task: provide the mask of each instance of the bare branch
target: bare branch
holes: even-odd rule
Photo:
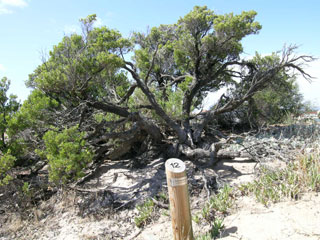
[[[170,118],[167,114],[157,102],[153,93],[149,90],[148,86],[143,83],[137,73],[132,69],[126,66],[124,66],[125,69],[130,72],[132,76],[137,83],[138,86],[142,91],[148,99],[148,100],[159,117],[161,117],[168,125],[171,128],[177,133],[178,137],[181,142],[185,142],[187,138],[186,134],[183,130],[174,120]]]
[[[240,89],[240,94],[242,90],[246,91],[235,98],[232,98],[223,105],[219,106],[222,102],[224,95],[222,95],[218,103],[215,108],[207,112],[201,124],[197,128],[194,133],[195,142],[199,138],[204,126],[205,126],[217,115],[232,111],[237,108],[246,101],[253,97],[255,94],[266,86],[266,84],[269,84],[280,71],[288,69],[296,69],[304,78],[308,80],[313,77],[307,73],[303,70],[301,61],[308,62],[315,60],[310,56],[293,56],[292,58],[293,50],[297,47],[290,47],[283,50],[282,54],[282,58],[280,62],[271,68],[266,71],[263,71],[256,69],[242,81],[249,79],[250,86],[247,90],[243,89]],[[243,62],[241,63],[235,62],[231,62],[223,65],[220,69],[224,68],[228,65],[237,64],[242,66],[251,68],[250,63]]]
[[[110,112],[123,117],[128,117],[130,114],[127,109],[127,108],[120,107],[110,103],[104,103],[97,101],[93,102],[89,102],[87,103],[89,107],[93,107],[93,108],[102,110],[106,112]]]
[[[151,64],[148,71],[144,81],[147,86],[148,83],[148,79],[151,72],[154,66],[154,64],[157,52],[158,52],[158,43],[157,45],[152,58]]]
[[[117,128],[121,126],[122,126],[129,121],[129,118],[120,118],[119,120],[115,121],[108,121],[110,122],[103,121],[97,125],[95,126],[95,130],[87,136],[86,135],[85,139],[90,140],[94,137],[102,133],[101,132],[101,131],[105,131],[105,128],[111,128],[111,131],[113,131]]]
[[[175,77],[171,75],[165,74],[161,74],[161,77],[166,77],[172,79],[172,83],[171,81],[170,84],[165,87],[170,86],[172,86],[179,83],[187,77],[191,77],[194,78],[193,76],[189,74],[176,77]]]
[[[118,103],[118,104],[122,104],[123,102],[127,101],[134,92],[137,86],[136,84],[133,84],[129,89],[126,94]]]
[[[150,105],[137,105],[136,108],[139,109],[147,109],[151,110],[154,108]]]
[[[96,143],[109,140],[110,139],[120,138],[123,139],[127,139],[132,137],[140,130],[138,126],[136,125],[135,124],[132,128],[126,131],[120,132],[113,132],[105,134],[99,138],[94,141],[94,143]]]

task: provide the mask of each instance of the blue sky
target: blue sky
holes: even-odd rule
[[[24,83],[28,76],[41,62],[41,55],[46,53],[65,36],[75,31],[80,33],[79,19],[93,13],[98,15],[98,23],[118,30],[125,36],[129,36],[132,31],[145,31],[148,27],[174,23],[182,16],[186,14],[196,5],[206,5],[217,13],[222,14],[231,12],[238,13],[248,10],[255,10],[258,14],[256,18],[263,26],[259,34],[250,36],[243,40],[244,50],[244,56],[252,56],[256,51],[262,54],[268,54],[274,51],[281,50],[284,44],[295,44],[299,45],[298,53],[311,55],[320,58],[320,30],[319,26],[320,20],[320,0],[314,0],[276,0],[206,0],[157,0],[45,0],[0,0],[0,78],[7,76],[11,81],[11,92],[18,95],[21,100],[26,99],[30,91],[25,87]],[[300,88],[306,99],[320,107],[320,60],[311,63],[307,70],[315,77],[314,82],[310,84],[302,79],[298,79]]]

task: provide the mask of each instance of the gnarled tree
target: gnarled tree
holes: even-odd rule
[[[119,32],[106,27],[92,28],[97,16],[93,15],[81,20],[83,28],[83,35],[74,34],[65,37],[50,53],[48,58],[30,76],[28,84],[52,99],[58,104],[50,113],[56,125],[62,129],[78,124],[80,130],[87,133],[86,138],[100,156],[106,154],[111,158],[117,158],[133,149],[139,152],[144,151],[147,146],[146,142],[161,143],[170,142],[186,146],[180,149],[189,157],[202,151],[196,147],[201,145],[201,135],[207,124],[220,114],[232,111],[251,99],[256,93],[277,81],[280,72],[290,75],[293,69],[307,78],[311,77],[303,70],[303,64],[314,59],[309,56],[294,56],[295,47],[286,47],[276,61],[264,61],[259,62],[241,59],[242,47],[241,40],[251,34],[257,34],[262,26],[254,20],[256,15],[255,11],[243,12],[238,15],[230,14],[218,15],[206,7],[197,7],[174,24],[155,27],[146,33],[134,33],[132,39],[123,38]],[[214,92],[224,87],[232,89],[232,95],[227,96],[223,95],[217,105],[205,114],[193,115],[193,109],[200,109],[203,101],[209,92]]]

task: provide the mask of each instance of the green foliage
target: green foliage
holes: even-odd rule
[[[283,123],[289,126],[295,124],[296,122],[296,120],[292,114],[289,113],[288,112],[284,118]]]
[[[97,100],[100,98],[105,98],[111,101],[114,97],[121,98],[127,90],[129,84],[125,73],[119,69],[124,64],[119,52],[126,53],[131,47],[131,42],[121,37],[121,35],[118,31],[109,29],[105,27],[95,28],[91,28],[96,18],[96,15],[91,15],[81,21],[87,36],[73,34],[70,36],[65,36],[61,42],[50,51],[48,60],[37,68],[30,76],[27,85],[41,90],[46,93],[50,93],[50,96],[60,100],[60,102],[68,106],[75,106],[82,100],[89,98]]]
[[[274,87],[269,87],[258,93],[254,97],[255,105],[257,109],[258,114],[265,116],[265,121],[271,124],[282,122],[286,119],[288,114],[298,115],[300,113],[303,106],[302,101],[302,95],[299,93],[297,84],[294,83],[294,81],[289,81],[284,84],[277,87],[277,91]]]
[[[45,134],[43,138],[45,145],[45,151],[38,151],[39,154],[46,157],[48,160],[50,168],[49,171],[49,180],[57,184],[63,184],[67,183],[72,180],[75,180],[83,176],[83,170],[87,165],[93,159],[93,155],[90,150],[86,147],[86,143],[83,138],[84,134],[78,131],[78,127],[76,125],[75,127],[67,128],[60,132],[53,131],[49,131]]]
[[[9,172],[14,166],[16,159],[13,155],[12,157],[10,150],[8,150],[4,155],[0,157],[0,186],[2,186],[6,185],[13,179]]]
[[[272,124],[282,122],[286,119],[287,115],[290,114],[298,115],[301,111],[303,107],[302,100],[302,96],[299,92],[298,86],[296,82],[295,78],[291,78],[285,71],[280,71],[274,78],[271,84],[258,93],[253,97],[254,101],[253,112],[257,114],[257,118],[263,118],[267,123]],[[279,57],[275,54],[268,56],[262,57],[257,53],[252,62],[256,64],[257,67],[263,71],[267,71],[271,66],[276,66],[280,61]]]
[[[200,215],[196,214],[198,215],[194,215],[193,214],[192,219],[196,224],[199,224],[201,222],[201,218]]]
[[[23,142],[19,139],[11,136],[12,129],[11,124],[14,120],[15,116],[19,110],[20,104],[17,100],[17,96],[13,95],[7,96],[7,92],[10,86],[10,81],[4,76],[0,81],[0,149],[2,153],[0,165],[0,184],[7,184],[10,179],[11,181],[11,176],[6,173],[15,165],[17,161],[16,156],[17,158],[22,151],[23,147]]]
[[[159,201],[166,203],[168,203],[169,199],[168,194],[167,192],[162,191],[158,193],[156,197]]]
[[[259,177],[254,182],[243,185],[239,187],[240,191],[244,194],[253,193],[258,201],[267,206],[268,204],[278,202],[285,198],[298,199],[301,193],[308,190],[315,191],[320,191],[320,167],[319,154],[313,154],[301,156],[298,161],[290,164],[285,169],[277,170],[272,170],[265,168],[261,168]]]
[[[143,204],[135,206],[138,212],[138,216],[134,219],[136,226],[140,228],[144,226],[151,220],[154,210],[154,202],[151,200],[153,199],[147,199]]]
[[[38,149],[44,149],[43,154],[50,162],[52,171],[50,176],[52,181],[66,182],[69,178],[62,173],[71,174],[70,178],[79,177],[78,172],[85,166],[84,155],[89,154],[80,150],[82,143],[82,133],[73,140],[67,138],[67,129],[59,133],[51,129],[62,129],[79,124],[79,132],[89,131],[94,134],[89,136],[101,140],[93,144],[96,149],[100,143],[109,146],[123,138],[129,139],[133,131],[129,131],[132,126],[144,133],[151,135],[153,140],[160,141],[172,135],[179,136],[179,141],[186,143],[187,133],[194,130],[191,114],[193,110],[200,107],[207,94],[227,86],[238,87],[237,82],[232,79],[229,67],[236,62],[241,65],[240,55],[243,51],[241,42],[244,37],[260,32],[261,26],[255,19],[257,12],[251,11],[234,14],[219,15],[205,6],[195,6],[193,10],[174,24],[154,27],[147,33],[134,33],[131,39],[122,37],[119,31],[102,26],[98,27],[93,26],[98,17],[94,14],[80,20],[84,34],[72,34],[64,37],[49,53],[48,58],[29,75],[27,86],[35,89],[19,111],[7,121],[13,156],[27,151],[32,152],[39,143]],[[257,55],[253,62],[263,74],[280,60],[275,56],[263,58]],[[275,105],[281,101],[272,96],[270,91],[269,95],[255,99],[260,106],[259,100],[272,99]],[[99,138],[106,133],[111,133],[112,138]],[[71,149],[72,141],[77,142]],[[74,163],[79,161],[79,167]]]
[[[7,134],[8,124],[8,123],[11,119],[13,114],[18,110],[20,105],[17,100],[17,96],[13,95],[7,96],[7,91],[9,90],[10,82],[6,77],[3,77],[0,81],[0,148],[2,151],[6,151],[7,147],[8,147],[6,141],[7,141],[5,135]]]
[[[270,170],[266,168],[262,168],[259,178],[252,183],[249,183],[240,187],[242,191],[252,192],[255,196],[257,200],[266,206],[271,202],[279,202],[283,198],[287,197],[297,199],[299,194],[301,190],[299,187],[299,179],[298,174],[294,170],[292,165],[290,168],[283,170],[276,171]]]
[[[174,119],[181,119],[182,117],[182,110],[180,106],[182,105],[183,98],[184,94],[184,92],[179,89],[172,90],[174,89],[170,88],[167,88],[166,91],[166,97],[164,100],[162,97],[162,93],[158,91],[159,92],[155,92],[155,96],[157,97],[159,103],[168,115]]]
[[[298,161],[299,161],[297,165],[296,166],[298,170],[299,168],[300,174],[300,178],[301,184],[303,184],[307,190],[309,190],[319,192],[320,190],[320,156],[319,152],[314,152],[314,153],[303,155],[299,157]]]
[[[283,69],[273,76],[269,83],[260,86],[259,91],[246,101],[242,106],[235,110],[232,114],[228,113],[225,115],[231,115],[231,121],[233,121],[235,116],[244,125],[248,124],[251,127],[259,127],[268,124],[282,123],[287,120],[289,115],[297,116],[302,112],[304,107],[302,94],[300,93],[295,77],[291,76]],[[249,61],[252,66],[263,75],[268,76],[268,70],[279,65],[281,60],[279,56],[275,53],[269,56],[262,56],[256,53],[255,57]],[[241,84],[242,88],[234,88],[229,90],[228,95],[235,98],[243,94],[251,88],[252,84],[252,80],[249,80]],[[222,122],[229,118],[226,116],[222,121]]]
[[[170,87],[168,87],[162,91],[157,91],[155,88],[151,89],[159,104],[168,115],[174,119],[181,119],[182,117],[182,108],[180,107],[182,104],[184,93],[184,92],[179,89],[173,89]],[[146,97],[140,89],[137,89],[129,102],[129,106],[133,111],[137,111],[137,106],[149,105],[148,99]],[[154,111],[148,109],[147,110],[143,110],[144,114],[145,114],[161,122],[161,117],[160,119]],[[162,92],[165,91],[166,98],[163,98],[164,93]]]
[[[210,233],[206,233],[206,234],[196,237],[196,240],[212,240],[213,239]]]
[[[56,124],[57,120],[53,113],[59,110],[59,105],[57,101],[52,99],[39,90],[34,90],[28,97],[28,98],[22,105],[19,110],[13,113],[7,123],[7,130],[6,132],[10,141],[8,146],[11,150],[12,154],[17,157],[23,156],[24,154],[32,152],[37,148],[39,148],[38,144],[41,140],[42,136],[47,129],[52,125]],[[26,130],[29,134],[25,134]]]
[[[212,219],[212,213],[217,211],[224,214],[231,208],[234,202],[233,194],[233,190],[230,186],[226,185],[220,190],[219,189],[219,193],[213,196],[209,199],[209,201],[202,210],[202,217],[205,219],[210,220],[211,217]]]
[[[94,119],[97,123],[101,123],[103,121],[114,121],[119,120],[119,116],[111,113],[107,113],[107,114],[102,112],[98,112],[94,115]]]
[[[193,110],[200,107],[208,93],[217,91],[223,87],[240,88],[242,83],[247,80],[246,75],[252,78],[249,67],[240,60],[240,56],[243,51],[241,40],[250,34],[257,34],[262,27],[255,19],[257,13],[253,11],[242,12],[241,14],[229,14],[219,15],[205,6],[196,6],[188,14],[181,18],[174,24],[154,27],[146,33],[134,33],[131,39],[122,37],[119,31],[105,27],[93,27],[98,17],[94,14],[80,20],[83,31],[82,35],[72,34],[63,38],[50,52],[47,60],[36,69],[29,77],[27,84],[59,104],[60,109],[54,114],[69,112],[63,116],[71,119],[74,126],[77,122],[81,128],[86,120],[87,127],[99,111],[116,114],[132,122],[136,122],[137,118],[132,116],[139,114],[147,121],[152,121],[152,126],[143,129],[160,142],[160,134],[150,134],[151,129],[173,129],[175,135],[179,135],[179,141],[185,141],[186,132],[193,128],[190,123]],[[279,65],[279,57],[274,56],[263,58],[258,56],[252,61],[262,75],[268,73],[268,69]],[[243,66],[240,84],[231,77],[234,73],[228,68],[234,65]],[[264,102],[265,98],[275,100],[270,91],[269,95],[256,98],[256,103]],[[246,93],[242,92],[236,96],[244,97]],[[281,99],[273,102],[275,107]],[[239,104],[231,105],[230,109],[234,108]],[[247,90],[251,85],[247,83]],[[260,86],[260,90],[267,86]],[[282,112],[288,111],[286,107]],[[100,117],[96,122],[102,121]],[[64,119],[66,123],[70,119]]]
[[[207,233],[203,235],[196,237],[196,240],[208,240],[220,238],[219,237],[225,227],[223,223],[224,220],[220,218],[216,218],[212,223],[211,226],[212,224],[210,231]]]
[[[25,196],[30,198],[32,196],[32,192],[30,188],[30,184],[28,182],[24,182],[22,188],[22,192]]]
[[[193,216],[193,221],[199,224],[203,218],[206,222],[210,224],[211,228],[209,232],[196,238],[200,240],[215,239],[219,236],[221,232],[224,228],[224,224],[223,223],[224,219],[218,216],[222,214],[226,214],[231,207],[233,206],[234,202],[233,194],[233,190],[230,186],[226,185],[221,189],[220,189],[218,193],[210,198],[201,211],[201,214]]]
[[[81,18],[80,21],[83,25],[83,26],[87,26],[87,30],[89,30],[89,26],[91,27],[96,20],[97,18],[96,14],[92,14],[90,15],[89,15],[85,18]]]
[[[202,7],[196,6],[193,10],[184,17],[179,20],[178,24],[179,36],[179,40],[175,42],[175,58],[177,62],[177,65],[189,67],[196,67],[197,57],[197,52],[199,47],[206,49],[207,53],[212,54],[209,58],[217,58],[222,60],[228,57],[238,56],[242,51],[242,46],[240,40],[247,35],[256,33],[261,29],[261,25],[257,22],[253,22],[256,14],[255,11],[243,12],[239,15],[234,15],[233,13],[222,15],[218,15],[211,11],[206,6]],[[227,46],[221,45],[220,50],[216,47],[224,41],[228,42]],[[207,61],[212,59],[203,59]],[[183,70],[187,71],[188,69],[184,68]],[[190,46],[187,45],[189,42]]]
[[[192,85],[196,83],[195,74],[197,78],[203,78],[205,84],[199,89],[199,93],[195,95],[192,104],[193,109],[202,104],[202,100],[206,97],[208,91],[215,91],[226,85],[231,79],[229,75],[222,74],[218,77],[212,77],[216,72],[224,61],[239,59],[239,55],[242,51],[241,39],[248,35],[257,33],[262,28],[259,23],[254,21],[256,13],[253,11],[243,12],[239,15],[217,15],[205,6],[203,7],[196,6],[192,11],[185,16],[179,19],[178,23],[171,25],[162,25],[152,28],[149,34],[135,33],[134,41],[141,46],[135,53],[134,59],[139,69],[139,73],[142,79],[149,75],[149,81],[154,88],[156,93],[156,99],[160,102],[164,102],[170,100],[170,93],[181,95],[183,99],[188,94],[194,94],[189,92]],[[172,113],[171,105],[175,105],[174,112],[181,118],[182,101],[175,99],[175,102],[168,105],[166,113]],[[162,73],[164,75],[181,76],[185,75],[185,78],[180,78],[179,82],[169,77],[160,77]],[[158,51],[157,52],[154,59],[154,51]],[[153,63],[153,69],[149,68]]]
[[[212,197],[209,201],[210,207],[222,213],[226,213],[227,212],[229,208],[231,208],[234,202],[233,194],[233,190],[230,186],[226,185],[219,191],[219,192],[216,196]]]
[[[219,236],[222,231],[225,227],[223,223],[224,220],[219,218],[216,218],[213,223],[212,226],[210,233],[213,238],[215,238]]]
[[[26,101],[25,100],[18,112],[14,114],[8,124],[9,128],[8,135],[12,137],[19,132],[24,130],[28,128],[31,128],[35,130],[42,127],[46,127],[53,123],[55,119],[53,120],[50,116],[50,111],[58,110],[59,105],[57,101],[47,96],[42,92],[38,90],[33,90]]]

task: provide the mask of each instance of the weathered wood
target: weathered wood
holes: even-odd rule
[[[165,165],[166,169],[167,180],[169,196],[171,217],[172,218],[173,238],[175,240],[194,240],[193,234],[191,218],[189,199],[187,181],[186,171],[186,167],[184,163],[180,159],[172,158],[167,160]]]

